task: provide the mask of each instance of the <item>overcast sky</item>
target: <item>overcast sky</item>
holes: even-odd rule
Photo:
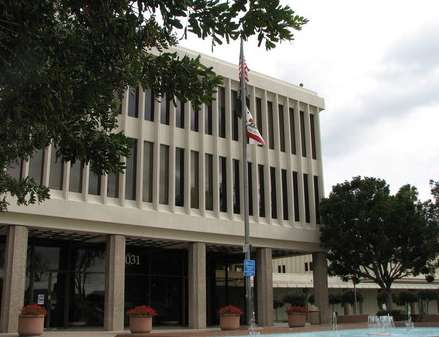
[[[357,175],[385,178],[394,193],[404,184],[412,184],[418,187],[422,201],[429,198],[429,179],[439,180],[439,0],[294,0],[286,1],[296,12],[310,19],[302,31],[296,33],[296,40],[292,43],[284,43],[274,50],[269,52],[257,47],[253,40],[246,44],[246,58],[249,68],[296,84],[303,83],[305,87],[318,92],[326,100],[326,110],[321,113],[321,124],[324,167],[325,193],[329,193],[333,185]],[[237,64],[239,50],[235,43],[230,46],[216,47],[212,55]],[[180,44],[189,48],[211,55],[210,42],[191,39]]]

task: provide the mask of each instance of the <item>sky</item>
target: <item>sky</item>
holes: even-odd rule
[[[259,48],[254,40],[250,40],[245,47],[246,60],[250,69],[296,84],[303,83],[305,88],[315,91],[326,100],[326,108],[320,115],[322,140],[325,195],[329,194],[333,185],[350,179],[355,176],[372,176],[385,179],[395,194],[403,184],[412,184],[418,188],[420,200],[430,199],[429,179],[439,180],[439,0],[291,0],[280,2],[291,6],[297,13],[306,17],[311,21],[295,34],[295,41],[283,43],[271,51]],[[210,42],[190,38],[181,42],[182,46],[234,63],[238,62],[239,47],[237,43],[215,47],[212,54]]]

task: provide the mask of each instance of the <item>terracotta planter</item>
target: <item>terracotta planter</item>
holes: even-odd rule
[[[18,332],[19,336],[39,336],[43,334],[44,326],[44,315],[21,315],[19,316],[18,327]]]
[[[129,318],[129,328],[132,333],[147,333],[151,332],[152,328],[152,317],[148,316],[142,316],[130,315]]]
[[[296,312],[298,313],[292,313],[288,314],[288,324],[290,328],[293,327],[301,327],[305,326],[306,320],[306,313],[300,313]]]
[[[220,326],[221,330],[236,330],[240,328],[240,315],[234,315],[226,314],[220,316]]]

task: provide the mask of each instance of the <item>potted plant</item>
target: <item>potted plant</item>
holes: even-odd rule
[[[305,326],[306,320],[307,309],[303,306],[289,306],[286,312],[287,312],[288,318],[288,324],[290,328],[293,327],[301,327]]]
[[[232,305],[228,305],[223,307],[219,309],[220,321],[220,326],[221,330],[235,330],[240,328],[240,317],[243,313],[243,311],[238,307]]]
[[[18,332],[19,336],[39,336],[43,334],[44,326],[44,318],[47,314],[47,310],[43,307],[37,304],[30,304],[24,306],[21,311],[19,318],[18,327]]]
[[[157,316],[157,312],[150,306],[143,305],[141,306],[137,306],[127,311],[129,318],[129,328],[132,333],[149,333],[152,329],[152,317]]]

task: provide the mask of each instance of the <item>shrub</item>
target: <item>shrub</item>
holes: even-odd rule
[[[340,295],[329,294],[329,304],[334,305],[341,303],[342,303],[342,300]]]
[[[427,291],[420,291],[418,294],[418,298],[421,300],[428,301],[432,301],[437,299],[438,297],[436,293],[437,292],[431,291],[425,290]]]
[[[303,306],[289,306],[287,310],[286,309],[287,314],[298,313],[307,313],[307,309]]]
[[[292,294],[284,297],[283,302],[286,303],[290,304],[292,306],[305,306],[306,300],[305,296],[303,295],[296,295]]]
[[[218,311],[220,316],[223,315],[242,315],[243,313],[243,311],[238,307],[232,305],[228,305],[219,309],[219,311]]]
[[[47,314],[47,310],[43,307],[37,304],[28,304],[30,305],[26,305],[22,308],[21,313],[23,315],[36,315],[34,316],[41,315],[46,316]]]
[[[156,310],[149,306],[143,305],[141,306],[137,306],[133,308],[128,310],[127,313],[130,316],[137,316],[152,317],[157,316],[157,314]]]
[[[344,292],[341,296],[341,303],[346,304],[354,304],[355,302],[355,295],[353,291],[346,291],[348,292]],[[357,298],[357,302],[362,302],[363,300],[363,296],[359,293],[357,292],[356,296]]]
[[[392,296],[393,301],[398,305],[401,306],[408,304],[417,302],[417,296],[415,293],[411,292],[403,291],[405,292],[401,292]]]

